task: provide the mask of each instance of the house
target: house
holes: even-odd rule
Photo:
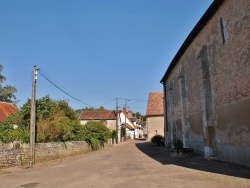
[[[144,126],[143,122],[144,123],[141,119],[141,117],[136,117],[136,116],[132,111],[128,111],[127,114],[127,118],[129,118],[129,119],[132,123],[134,127],[134,138],[136,139],[138,138],[142,138],[144,134]]]
[[[16,106],[14,104],[0,101],[0,122],[1,122],[5,121],[8,116],[13,113],[16,113],[18,110]]]
[[[120,128],[125,128],[126,139],[134,139],[135,137],[136,130],[136,126],[134,124],[131,120],[132,114],[132,112],[130,111],[127,112],[125,106],[122,111],[119,112],[119,124]],[[121,133],[121,140],[125,138],[122,137],[124,137],[123,133]]]
[[[185,147],[191,147],[197,153],[202,154],[207,157],[240,164],[250,166],[250,78],[250,36],[249,32],[250,20],[249,12],[250,8],[250,0],[218,0],[213,2],[195,26],[182,45],[169,65],[161,81],[163,85],[165,101],[164,105],[165,117],[166,142],[171,145],[173,139],[178,138],[182,140]]]
[[[154,135],[158,134],[164,136],[164,122],[163,99],[163,92],[150,92],[148,96],[148,100],[146,114],[146,128],[149,141]]]
[[[116,130],[116,122],[117,116],[115,111],[103,110],[105,111],[84,111],[86,110],[82,111],[79,117],[80,122],[83,126],[84,125],[89,121],[105,121],[106,127],[112,130]]]
[[[109,128],[111,130],[117,130],[118,132],[118,139],[119,141],[125,138],[123,137],[126,135],[127,138],[129,138],[133,139],[135,134],[135,129],[136,129],[134,125],[131,121],[127,116],[125,112],[126,111],[118,111],[116,114],[116,111],[106,110],[102,111],[82,111],[79,117],[80,122],[83,126],[84,125],[89,121],[104,121],[108,129]],[[125,131],[124,135],[122,135],[122,131],[120,130],[124,127]]]

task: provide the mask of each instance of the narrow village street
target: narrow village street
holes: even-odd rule
[[[44,164],[37,164],[32,168],[22,168],[2,169],[0,172],[0,188],[14,188],[18,187],[22,188],[57,187],[81,187],[85,188],[94,187],[96,188],[101,187],[138,188],[142,187],[146,188],[165,187],[228,187],[250,187],[250,172],[249,168],[222,162],[207,160],[200,156],[195,156],[188,158],[168,158],[168,149],[164,147],[158,147],[149,142],[136,140],[130,140],[125,142],[94,152]]]

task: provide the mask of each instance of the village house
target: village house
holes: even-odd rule
[[[164,120],[163,101],[163,92],[150,92],[148,96],[148,100],[146,114],[146,127],[148,138],[149,141],[153,136],[155,136],[156,134],[164,136]]]
[[[215,0],[211,5],[190,33],[171,62],[161,81],[164,87],[165,107],[165,117],[166,141],[170,146],[175,138],[181,139],[185,147],[191,147],[196,152],[208,157],[240,164],[250,166],[250,59],[250,0]]]
[[[132,111],[128,111],[127,114],[127,118],[129,118],[129,119],[132,123],[135,129],[134,138],[142,138],[144,134],[144,121],[142,121],[142,117],[136,117],[135,113],[134,115]]]
[[[79,117],[80,123],[83,125],[90,121],[104,121],[108,129],[109,128],[111,130],[116,130],[116,122],[117,116],[115,111],[104,110],[102,111],[89,111],[83,110],[85,111],[82,111]]]
[[[8,116],[13,113],[16,113],[18,110],[16,106],[14,104],[0,101],[0,122],[1,122],[5,121]],[[18,126],[15,124],[13,124],[14,128],[15,128]]]
[[[101,111],[82,111],[79,117],[80,123],[83,125],[90,121],[103,121],[107,127],[111,130],[117,130],[118,132],[118,140],[124,140],[124,136],[126,136],[127,140],[128,138],[131,139],[138,138],[143,134],[143,130],[141,125],[137,119],[133,121],[132,113],[133,112],[127,112],[124,108],[122,111],[118,111],[116,115],[116,111],[107,110]],[[125,134],[126,135],[122,135],[121,130],[123,127],[125,130]]]

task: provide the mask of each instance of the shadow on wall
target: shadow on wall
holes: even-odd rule
[[[175,165],[193,169],[198,170],[214,173],[222,174],[237,177],[245,178],[250,179],[250,168],[248,167],[230,163],[214,160],[209,160],[200,155],[195,155],[191,157],[185,158],[170,158],[170,150],[166,147],[161,147],[157,146],[150,142],[144,142],[142,143],[137,143],[135,144],[138,149],[150,157],[164,165]]]

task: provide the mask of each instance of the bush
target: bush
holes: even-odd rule
[[[159,134],[156,135],[151,138],[151,142],[155,143],[157,145],[164,146],[164,137],[161,135],[157,135]]]
[[[93,151],[94,150],[98,150],[100,146],[100,141],[99,140],[95,138],[91,138],[90,141],[90,145]]]
[[[178,140],[177,138],[173,140],[173,144],[174,148],[179,149],[183,148],[183,143],[179,138]]]
[[[117,130],[113,130],[112,133],[112,143],[114,143],[114,140],[117,144],[118,142],[118,131]]]
[[[91,146],[91,139],[93,138],[99,140],[100,145],[102,145],[106,142],[111,138],[111,131],[107,128],[103,122],[99,121],[90,121],[85,125],[83,127],[83,140],[90,144]]]

